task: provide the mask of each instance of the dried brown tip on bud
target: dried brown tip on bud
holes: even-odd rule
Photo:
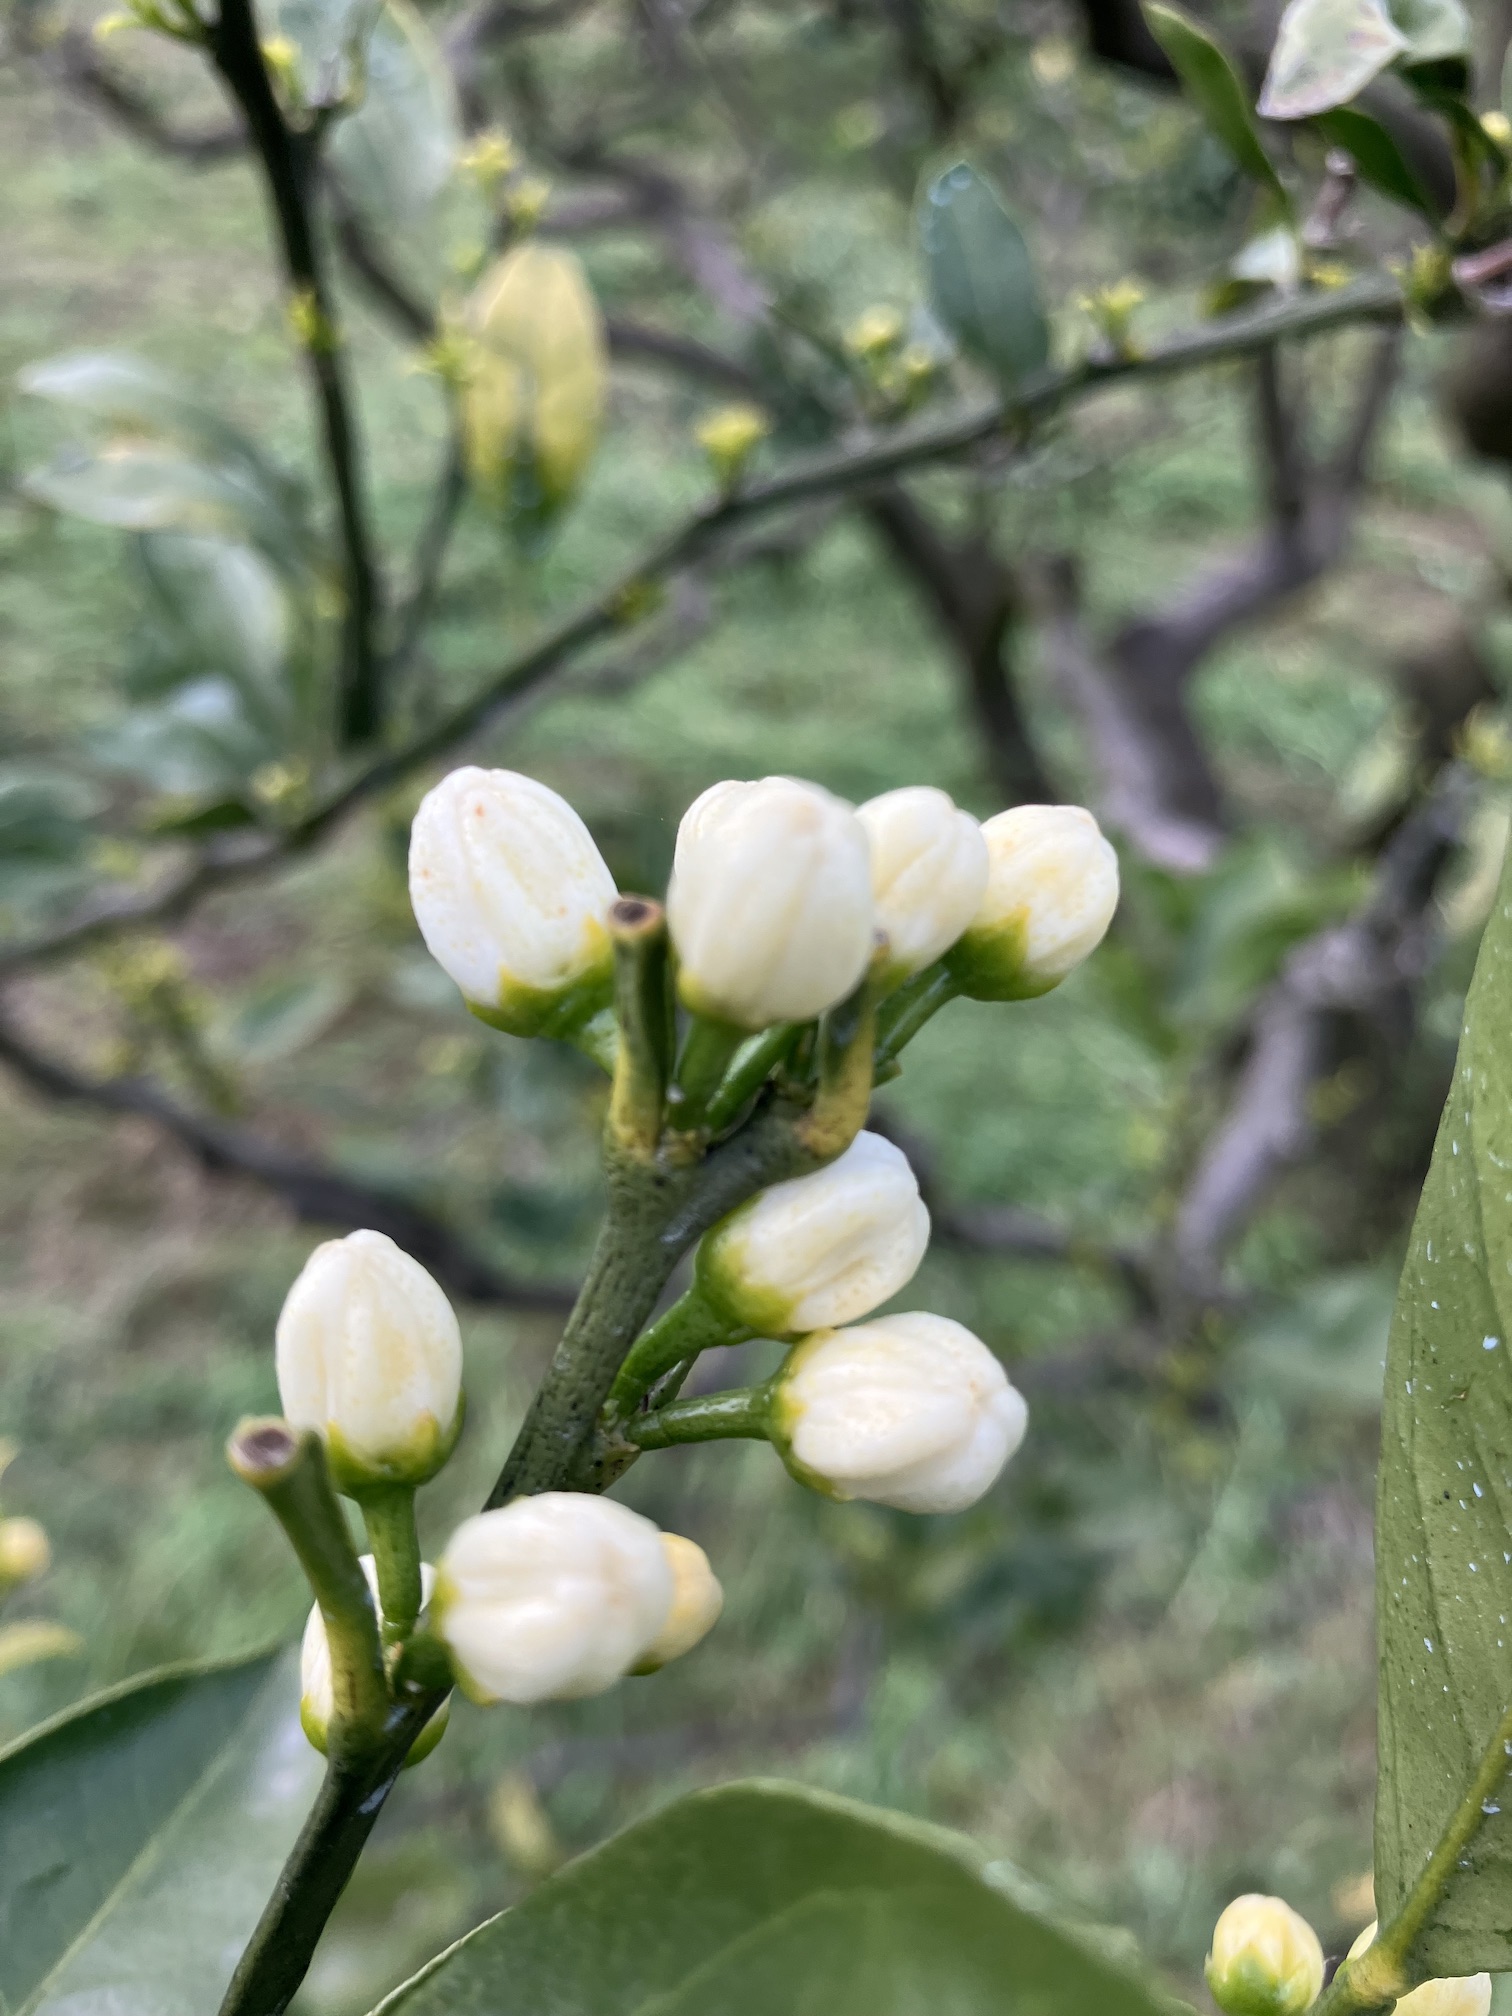
[[[652,936],[664,926],[663,906],[653,898],[632,895],[619,897],[609,908],[607,922],[612,935],[620,941]]]
[[[297,1459],[301,1450],[301,1435],[282,1417],[251,1417],[240,1423],[227,1442],[227,1456],[233,1470],[246,1481],[257,1486],[276,1481]]]

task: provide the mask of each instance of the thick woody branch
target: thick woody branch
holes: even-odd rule
[[[1310,1098],[1330,1059],[1330,1026],[1340,1015],[1371,1020],[1394,1017],[1395,1032],[1437,944],[1431,903],[1441,870],[1458,842],[1471,795],[1471,779],[1457,766],[1449,766],[1425,801],[1399,827],[1382,856],[1370,896],[1354,916],[1314,935],[1294,950],[1253,1016],[1249,1050],[1223,1122],[1209,1139],[1177,1209],[1172,1244],[1179,1273],[1187,1285],[1201,1292],[1216,1278],[1224,1249],[1282,1171],[1302,1158],[1317,1137]]]
[[[0,1021],[0,1063],[21,1083],[48,1098],[109,1113],[143,1118],[188,1151],[207,1172],[247,1179],[276,1195],[298,1220],[344,1230],[364,1228],[382,1231],[428,1268],[453,1293],[466,1300],[522,1310],[560,1311],[571,1306],[573,1292],[561,1286],[517,1281],[475,1250],[441,1218],[399,1191],[361,1181],[315,1158],[295,1154],[245,1128],[210,1119],[185,1107],[148,1079],[91,1077],[33,1045],[9,1021]]]

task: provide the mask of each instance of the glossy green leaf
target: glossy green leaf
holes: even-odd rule
[[[291,652],[293,624],[289,597],[276,570],[255,548],[236,540],[179,533],[152,533],[143,537],[140,548],[143,569],[159,609],[181,679],[222,674],[236,686],[248,714],[268,735],[281,735],[290,728],[291,698],[284,679]]]
[[[83,741],[98,764],[121,774],[138,778],[162,792],[195,800],[222,797],[243,802],[251,776],[262,766],[281,757],[281,744],[250,718],[237,688],[228,680],[211,674],[185,685],[160,707],[138,707],[104,728],[87,732]]]
[[[984,365],[1010,388],[1044,365],[1049,353],[1049,333],[1030,253],[1022,233],[990,184],[964,161],[940,174],[925,191],[920,230],[931,302],[940,321],[965,353]]]
[[[1340,147],[1352,157],[1362,178],[1387,198],[1434,218],[1439,212],[1392,135],[1375,117],[1353,106],[1340,106],[1319,116],[1316,125],[1330,145]]]
[[[382,2016],[663,2016],[961,2016],[1089,2016],[1155,2016],[1169,2006],[1136,1977],[1014,1895],[972,1845],[939,1829],[794,1786],[757,1781],[693,1794],[572,1864],[508,1912],[479,1928],[383,2003]]]
[[[297,1680],[288,1655],[263,1655],[227,1666],[170,1669],[112,1690],[55,1719],[0,1754],[0,2009],[18,2016],[206,2016],[217,2004],[313,1796],[320,1764],[300,1733],[295,1707]]]
[[[1385,1933],[1451,1826],[1463,1830],[1417,1897],[1426,1908],[1411,1958],[1422,1975],[1443,1976],[1512,1968],[1512,1797],[1503,1783],[1512,1761],[1512,1227],[1512,871],[1505,867],[1470,989],[1457,1063],[1404,1266],[1388,1349],[1377,1516],[1377,1591],[1381,1655],[1375,1883]]]
[[[144,531],[169,529],[221,536],[251,536],[270,544],[286,544],[285,531],[273,518],[266,499],[239,471],[200,462],[165,444],[121,440],[94,451],[67,450],[25,477],[22,488],[35,500],[61,512],[120,529]]]
[[[1260,140],[1243,82],[1229,54],[1210,32],[1166,0],[1146,0],[1144,11],[1148,25],[1173,66],[1188,98],[1247,175],[1267,187],[1289,214],[1290,200]]]
[[[1348,102],[1409,47],[1406,37],[1396,28],[1382,0],[1291,0],[1282,17],[1258,108],[1263,117],[1285,120],[1312,117]]]

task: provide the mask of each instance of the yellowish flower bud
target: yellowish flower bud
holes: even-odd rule
[[[442,1556],[432,1608],[433,1630],[447,1647],[458,1682],[471,1699],[484,1704],[579,1698],[603,1692],[642,1661],[667,1627],[675,1596],[675,1572],[656,1525],[611,1499],[551,1491],[469,1518],[455,1531]]]
[[[864,1130],[833,1163],[813,1174],[776,1184],[740,1207],[705,1236],[696,1258],[697,1282],[704,1299],[731,1322],[770,1337],[797,1336],[861,1319],[905,1285],[918,1268],[929,1239],[929,1216],[906,1156],[887,1139]]]
[[[558,507],[576,487],[597,445],[607,388],[607,348],[599,309],[579,262],[571,252],[530,242],[505,253],[480,279],[466,308],[466,325],[476,341],[461,401],[464,439],[473,480],[501,502],[535,518]],[[516,223],[545,204],[546,186],[521,183],[509,193],[509,206]]]
[[[694,1648],[710,1632],[723,1610],[724,1592],[701,1547],[681,1535],[662,1533],[661,1540],[673,1577],[672,1605],[662,1629],[632,1670],[638,1674],[653,1673]]]
[[[329,1638],[319,1605],[311,1608],[301,1643],[300,1666],[301,1687],[300,1718],[303,1731],[313,1747],[323,1755],[327,1753],[330,1725],[335,1707]],[[406,1768],[423,1760],[437,1745],[445,1731],[449,1717],[449,1703],[444,1701],[417,1737],[406,1760]],[[362,1556],[360,1563],[373,1595],[380,1631],[383,1623],[375,1559],[371,1554]],[[422,1565],[422,1605],[428,1604],[435,1588],[435,1569],[428,1563]]]
[[[1473,1976],[1441,1978],[1422,1983],[1396,2002],[1393,2016],[1489,2016],[1492,1999],[1492,1979],[1488,1972]],[[1378,1927],[1373,1921],[1356,1939],[1349,1950],[1348,1959],[1355,1959],[1373,1943]]]
[[[908,977],[942,956],[974,920],[986,891],[989,865],[987,844],[977,820],[957,809],[945,792],[921,786],[891,791],[862,805],[856,814],[868,833],[877,924],[888,936],[891,971],[896,980]]]
[[[1094,950],[1104,937],[1117,905],[1119,890],[1118,860],[1091,813],[1081,807],[1023,805],[996,815],[982,827],[990,855],[987,889],[973,922],[947,956],[947,965],[966,995],[983,1000],[1027,999],[1048,992]]]
[[[45,1530],[36,1520],[28,1517],[0,1518],[0,1594],[37,1579],[47,1571],[51,1561],[51,1549]]]
[[[721,487],[729,487],[737,481],[754,451],[770,431],[769,421],[760,408],[748,403],[735,403],[720,408],[708,415],[697,427],[696,436],[708,459],[715,477]]]
[[[348,1493],[384,1483],[419,1485],[435,1474],[450,1454],[461,1425],[462,1348],[457,1319],[444,1293],[425,1270],[382,1233],[364,1229],[317,1247],[287,1295],[275,1336],[277,1374],[284,1415],[295,1427],[312,1429],[325,1439],[334,1481]]]
[[[850,994],[865,973],[873,943],[873,905],[866,831],[851,808],[816,785],[782,776],[754,782],[722,782],[705,791],[686,812],[679,829],[666,909],[679,964],[678,990],[685,1005],[697,1013],[753,1031],[778,1021],[808,1021]]]
[[[895,308],[878,304],[867,308],[847,330],[845,340],[848,348],[860,357],[872,359],[885,355],[900,346],[904,333],[903,318]]]
[[[986,1492],[1025,1437],[1027,1406],[991,1352],[961,1324],[939,1316],[914,1312],[815,1334],[796,1347],[774,1382],[773,1436],[790,1469],[802,1481],[837,1499],[865,1499],[915,1513],[965,1510]]]
[[[1230,1902],[1217,1921],[1205,1975],[1212,1995],[1226,2016],[1302,2016],[1322,1991],[1325,1959],[1318,1939],[1310,1925],[1281,1899],[1249,1893]]]
[[[605,919],[617,893],[612,877],[579,814],[550,788],[517,773],[465,767],[449,774],[423,799],[412,828],[409,862],[410,899],[427,948],[458,986],[472,1011],[494,1026],[520,1036],[569,1033],[611,999],[614,959]]]

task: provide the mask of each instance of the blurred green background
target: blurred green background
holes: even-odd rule
[[[1233,1307],[1134,1352],[1139,1313],[1098,1252],[1154,1240],[1213,1113],[1226,1044],[1290,945],[1354,890],[1345,843],[1401,730],[1400,659],[1469,638],[1499,689],[1512,658],[1503,594],[1512,523],[1504,482],[1465,459],[1436,400],[1453,336],[1414,337],[1350,553],[1319,587],[1207,661],[1195,706],[1243,825],[1214,872],[1182,887],[1130,862],[1124,921],[1105,952],[1054,996],[1012,1010],[960,1005],[928,1029],[880,1106],[927,1153],[952,1204],[1017,1204],[1088,1240],[1087,1256],[1047,1261],[937,1245],[905,1297],[977,1328],[1031,1396],[1030,1440],[985,1504],[938,1522],[810,1498],[757,1446],[670,1453],[638,1467],[623,1495],[707,1548],[729,1594],[722,1626],[685,1664],[592,1701],[522,1713],[458,1707],[443,1747],[396,1795],[298,2005],[305,2016],[345,2016],[555,1864],[682,1788],[753,1772],[792,1776],[963,1827],[1074,1908],[1129,1927],[1175,1985],[1193,1996],[1215,1913],[1238,1890],[1283,1892],[1339,1952],[1367,1916],[1373,1752],[1371,1505],[1380,1369],[1393,1277],[1505,820],[1500,784],[1485,782],[1413,1038],[1371,1084],[1340,1071],[1324,1146],[1266,1199],[1235,1256]],[[68,1110],[0,1079],[0,1431],[18,1445],[4,1506],[45,1522],[55,1565],[7,1614],[62,1621],[83,1650],[0,1678],[0,1741],[94,1687],[162,1661],[233,1652],[298,1630],[306,1602],[277,1532],[220,1456],[236,1418],[277,1405],[270,1340],[283,1293],[317,1235],[248,1183],[211,1179],[145,1122]],[[602,1081],[581,1057],[481,1030],[425,955],[407,908],[402,856],[418,785],[377,804],[290,873],[222,893],[174,930],[201,1065],[264,1131],[369,1176],[414,1185],[524,1278],[571,1283],[593,1236]],[[715,778],[798,772],[854,799],[922,780],[985,816],[998,803],[940,640],[861,520],[836,511],[716,586],[719,621],[690,647],[623,690],[558,690],[482,739],[474,755],[543,777],[580,808],[624,888],[662,888],[681,808]],[[314,488],[308,407],[249,163],[189,167],[140,145],[36,55],[0,69],[0,375],[74,347],[126,350],[172,367]],[[1049,6],[1014,10],[965,136],[1020,206],[1067,349],[1079,292],[1136,273],[1153,327],[1190,318],[1197,288],[1241,235],[1243,199],[1180,103],[1115,79],[1080,54],[1072,23]],[[1244,378],[1229,366],[1086,403],[989,492],[1001,546],[1076,551],[1096,622],[1165,602],[1259,517]],[[866,117],[885,97],[869,48],[825,38],[823,11],[745,9],[731,23],[756,121],[798,129],[805,171],[741,210],[743,244],[800,277],[829,326],[918,295],[907,180],[875,170]],[[56,415],[13,396],[0,432],[0,730],[8,757],[113,734],[152,609],[121,535],[41,511],[14,486],[62,437]],[[454,690],[599,581],[708,488],[693,429],[712,398],[635,363],[616,365],[606,435],[585,492],[543,557],[521,558],[478,503],[466,507],[440,601],[428,698]],[[355,294],[349,311],[378,524],[402,548],[421,524],[446,433],[436,381]],[[458,1457],[421,1504],[430,1547],[481,1497],[554,1340],[557,1318],[463,1307],[470,1417]],[[132,1019],[133,968],[116,950],[17,983],[19,1012],[90,1070],[150,1059],[188,1097],[207,1085]],[[697,325],[700,314],[627,230],[576,241],[606,310]],[[1066,796],[1093,787],[1029,630],[1020,644],[1019,690]],[[538,60],[590,99],[624,23],[592,12]],[[128,57],[178,119],[219,116],[190,62],[135,39]],[[1312,398],[1329,418],[1359,379],[1367,339],[1346,332],[1307,351]],[[978,504],[960,477],[927,475],[918,490],[955,523]]]

